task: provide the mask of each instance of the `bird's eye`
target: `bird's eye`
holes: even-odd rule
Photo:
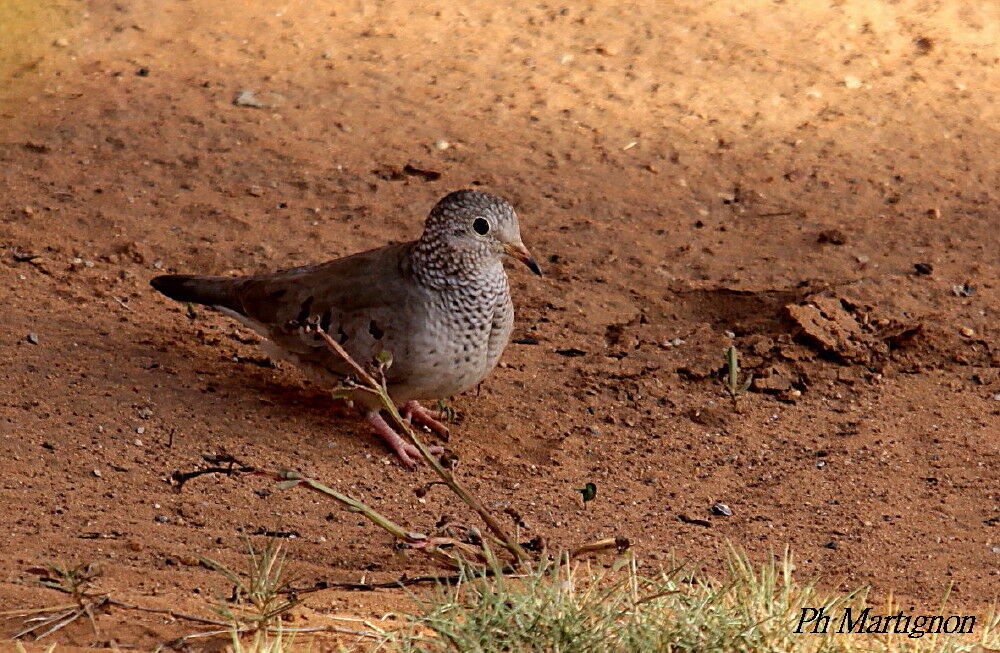
[[[489,222],[483,218],[476,218],[473,223],[473,228],[476,233],[480,235],[485,235],[489,232],[490,228]]]

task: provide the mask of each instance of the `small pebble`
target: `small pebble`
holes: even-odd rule
[[[856,89],[861,88],[863,83],[858,77],[848,75],[844,77],[844,84],[846,88],[851,89]]]
[[[834,245],[842,245],[847,243],[847,237],[843,232],[837,229],[822,230],[818,235],[817,242],[822,244],[826,243]]]
[[[952,285],[952,293],[957,297],[969,297],[975,294],[975,288],[967,283],[962,284],[958,285]]]
[[[440,140],[435,141],[434,146],[437,150],[446,150],[452,145],[447,141],[442,139],[438,139]]]
[[[141,435],[142,434],[145,432],[145,427],[139,426],[141,427],[137,427],[135,430],[136,433]]]
[[[976,335],[974,330],[966,326],[963,326],[959,328],[960,333],[965,337],[970,338],[974,337]]]
[[[100,470],[98,469],[93,469],[92,472],[93,476],[97,477],[98,478],[102,478],[102,474]]]
[[[53,45],[57,47],[63,48],[68,47],[69,41],[65,38],[58,38],[53,41]]]
[[[152,416],[153,412],[150,408],[143,408],[138,411],[139,418],[144,419],[148,419]]]
[[[256,108],[265,108],[269,106],[269,104],[259,99],[253,91],[249,90],[242,90],[233,99],[232,103],[237,106]]]
[[[26,339],[28,343],[36,345],[39,344],[39,340],[37,334],[33,332],[27,333]]]
[[[155,517],[155,521],[161,523],[168,523],[170,518],[164,515],[158,515]]]
[[[727,504],[717,503],[712,505],[710,509],[712,514],[719,516],[732,516],[733,514],[732,510]]]

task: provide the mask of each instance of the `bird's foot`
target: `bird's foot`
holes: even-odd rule
[[[422,457],[416,446],[405,441],[385,420],[377,410],[368,414],[366,418],[369,423],[397,456],[404,467],[411,470],[415,469],[417,463],[422,461]],[[431,446],[427,449],[433,454],[443,453],[444,449],[439,446]]]
[[[405,403],[402,409],[402,415],[406,419],[428,427],[444,441],[448,441],[450,434],[449,428],[438,420],[445,418],[444,412],[432,410],[424,407],[416,400],[412,400]]]

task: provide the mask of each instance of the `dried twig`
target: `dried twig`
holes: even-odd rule
[[[384,409],[391,417],[398,427],[403,430],[419,451],[422,457],[452,491],[476,512],[495,536],[501,545],[513,554],[518,563],[527,563],[530,559],[529,555],[489,512],[485,508],[480,501],[471,495],[438,460],[432,455],[411,426],[400,414],[394,402],[389,395],[384,378],[378,380],[354,360],[342,346],[322,330],[315,331],[330,348],[348,364],[362,383],[357,389],[369,392],[379,397]]]

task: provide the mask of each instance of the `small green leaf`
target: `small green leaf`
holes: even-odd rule
[[[735,346],[729,346],[726,350],[728,381],[729,388],[732,390],[736,388],[739,370],[737,355],[737,351]]]
[[[591,482],[587,482],[583,488],[577,488],[576,492],[577,491],[581,493],[584,503],[588,502],[592,500],[596,497],[597,491],[597,487],[595,483]]]
[[[442,414],[446,422],[454,422],[456,414],[454,409],[443,399],[439,399],[436,403],[436,407]]]
[[[383,350],[378,352],[375,356],[375,359],[379,366],[387,370],[392,365],[393,361],[393,357],[391,352]]]

